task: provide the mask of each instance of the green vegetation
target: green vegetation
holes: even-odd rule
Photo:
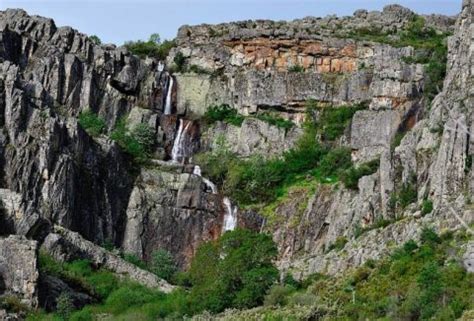
[[[222,137],[215,145],[213,150],[196,156],[197,162],[210,179],[223,187],[224,191],[242,206],[271,203],[284,193],[288,186],[296,184],[300,181],[312,178],[324,183],[333,183],[352,167],[350,148],[333,148],[332,141],[342,135],[345,127],[349,124],[354,112],[364,107],[358,105],[353,108],[348,106],[333,108],[325,108],[320,111],[320,120],[316,122],[317,117],[313,117],[317,108],[309,103],[307,121],[303,124],[304,132],[294,148],[277,157],[265,158],[261,156],[253,156],[247,159],[242,159],[233,154]],[[212,106],[205,115],[206,122],[225,121],[239,123],[244,120],[235,110],[223,104],[223,106]],[[272,124],[280,123],[280,127],[290,126],[282,120],[267,118],[265,119]],[[324,136],[328,144],[323,144],[318,141],[319,136]],[[355,174],[362,175],[367,172],[365,166]],[[352,176],[348,179],[354,180],[356,175],[351,172]],[[371,171],[375,165],[369,163]]]
[[[144,58],[147,56],[156,58],[162,60],[166,59],[170,51],[175,45],[174,41],[166,40],[162,42],[158,34],[152,34],[148,41],[144,41],[140,40],[136,41],[129,41],[125,43],[125,47],[131,52],[139,57]]]
[[[319,121],[318,121],[320,129],[321,139],[326,140],[333,141],[338,138],[342,135],[352,119],[355,113],[359,110],[365,109],[367,107],[364,105],[355,105],[353,106],[346,106],[332,107],[320,108],[321,112]]]
[[[190,288],[188,290],[178,289],[168,295],[127,280],[119,280],[110,272],[103,270],[95,270],[88,260],[81,260],[68,263],[60,263],[41,252],[39,264],[41,272],[57,276],[75,288],[86,292],[97,298],[99,304],[87,306],[76,312],[70,299],[65,293],[60,295],[56,314],[49,314],[39,311],[31,314],[27,320],[72,320],[91,321],[108,314],[112,320],[139,320],[178,319],[205,311],[220,312],[227,308],[248,308],[263,304],[264,297],[268,289],[277,281],[278,272],[273,263],[277,254],[277,249],[270,236],[245,230],[237,230],[226,233],[218,240],[205,243],[200,246],[188,272],[182,274]],[[159,273],[175,272],[170,269],[168,253],[160,250],[154,256],[151,266]],[[164,258],[168,263],[156,262]]]
[[[353,165],[348,169],[343,172],[340,177],[341,180],[344,184],[346,188],[357,190],[358,188],[358,182],[361,177],[373,174],[377,171],[380,165],[379,159],[375,159],[375,160],[362,164],[357,167]]]
[[[226,104],[224,104],[217,106],[210,106],[207,110],[203,117],[204,121],[210,124],[214,123],[218,121],[222,121],[237,126],[241,126],[241,125],[245,118],[242,115],[238,114],[237,110],[233,108]]]
[[[203,118],[207,124],[212,124],[218,121],[222,121],[236,126],[241,126],[243,122],[246,118],[250,118],[239,114],[236,109],[233,108],[226,104],[221,105],[208,107],[208,108]],[[287,130],[291,129],[295,124],[291,121],[278,116],[275,112],[265,112],[254,116],[258,119],[268,123],[268,124]]]
[[[304,68],[300,65],[294,65],[289,67],[288,66],[288,71],[291,72],[295,72],[299,73],[304,72]]]
[[[96,35],[91,35],[90,37],[89,35],[89,40],[95,44],[97,45],[101,45],[102,43],[101,39]]]
[[[248,308],[263,304],[264,295],[270,287],[278,279],[278,271],[272,262],[276,258],[277,250],[270,236],[239,229],[223,235],[219,241],[205,244],[200,247],[191,265],[189,276],[193,286],[190,293],[190,298],[193,307],[199,311],[206,310],[212,312],[220,312],[229,307]]]
[[[104,130],[106,126],[105,120],[89,109],[85,110],[79,114],[78,121],[82,128],[91,136],[96,137],[103,133]]]
[[[404,209],[409,205],[417,201],[418,196],[417,189],[417,179],[415,174],[412,174],[408,181],[402,184],[396,191],[392,192],[389,202],[389,206],[393,209],[399,208]]]
[[[254,117],[276,127],[288,130],[294,127],[296,125],[290,120],[288,120],[278,116],[277,114],[269,112],[265,112]]]
[[[118,143],[120,147],[124,149],[124,151],[133,156],[136,161],[146,161],[150,156],[151,151],[155,141],[154,129],[143,123],[138,124],[130,130],[127,125],[126,117],[122,117],[117,123],[115,129],[111,132],[110,138]]]
[[[168,251],[161,249],[156,251],[152,254],[152,258],[150,266],[150,271],[157,275],[157,276],[166,280],[170,282],[177,271],[177,267],[173,257]]]
[[[186,59],[182,53],[183,52],[178,52],[175,56],[173,60],[174,64],[175,62],[175,67],[177,72],[184,72],[185,70]]]
[[[431,200],[427,199],[425,199],[422,204],[422,215],[426,215],[432,212],[433,210],[433,202]]]
[[[474,309],[474,274],[468,274],[457,260],[452,258],[454,252],[458,258],[460,245],[466,241],[462,235],[449,233],[439,236],[432,229],[423,228],[420,243],[410,240],[394,251],[391,256],[379,261],[369,260],[362,266],[347,273],[342,277],[334,277],[317,274],[304,281],[299,288],[276,285],[268,292],[267,306],[248,311],[235,312],[234,317],[250,320],[307,320],[317,315],[319,320],[456,320],[467,310]]]
[[[363,234],[367,232],[375,229],[384,228],[394,223],[400,219],[400,218],[387,219],[383,218],[377,218],[372,224],[368,226],[362,227],[360,225],[356,225],[354,229],[354,237],[357,238],[361,236]]]
[[[335,242],[329,245],[326,252],[334,251],[338,251],[342,250],[348,241],[348,239],[347,238],[343,236],[340,236],[336,238]]]

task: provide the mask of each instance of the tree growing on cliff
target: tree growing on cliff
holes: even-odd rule
[[[213,312],[220,312],[229,307],[248,308],[261,305],[268,289],[277,281],[278,271],[272,262],[276,258],[277,249],[270,236],[253,232],[248,230],[238,229],[224,234],[220,240],[206,243],[199,247],[190,269],[190,278],[193,285],[190,295],[190,301],[197,311],[207,310]]]

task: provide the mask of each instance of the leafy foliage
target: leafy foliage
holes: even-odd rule
[[[87,109],[79,114],[78,121],[81,126],[89,135],[94,137],[98,136],[103,133],[104,130],[106,126],[105,120],[89,109]]]
[[[448,234],[439,236],[431,229],[424,227],[420,243],[410,240],[395,250],[390,257],[379,261],[370,261],[342,277],[335,277],[319,275],[309,278],[307,288],[290,291],[280,286],[269,292],[275,305],[233,314],[235,319],[245,315],[244,319],[270,319],[284,315],[283,320],[292,320],[309,319],[309,315],[316,315],[323,320],[456,320],[466,311],[474,308],[472,297],[474,292],[474,274],[468,274],[456,260],[452,260],[452,255],[463,242],[458,235]],[[291,319],[306,308],[309,312],[303,316]]]
[[[216,106],[210,106],[207,110],[203,117],[203,118],[209,125],[218,121],[223,121],[232,124],[236,126],[240,126],[244,120],[244,116],[238,114],[237,110],[233,108],[226,104]]]
[[[290,120],[285,119],[276,115],[273,113],[266,112],[268,113],[257,114],[256,118],[266,122],[271,125],[287,130],[293,128],[295,124]]]
[[[358,166],[352,166],[343,172],[340,176],[341,180],[344,184],[346,188],[357,190],[358,188],[358,182],[361,177],[373,174],[377,171],[380,165],[379,159],[375,159],[375,160],[362,164]]]
[[[193,285],[190,295],[191,304],[196,307],[198,311],[207,310],[213,312],[220,312],[229,307],[248,308],[262,304],[266,292],[277,279],[278,271],[272,262],[276,258],[277,250],[270,236],[238,229],[234,231],[225,233],[219,241],[203,244],[198,250],[190,268],[190,278]]]
[[[111,139],[116,141],[127,153],[133,156],[136,161],[143,161],[147,160],[151,152],[152,146],[153,148],[155,138],[153,129],[145,124],[137,124],[131,131],[127,126],[127,122],[125,117],[122,117],[117,123],[115,128],[110,136]]]
[[[152,258],[150,266],[150,270],[159,277],[164,279],[170,281],[176,272],[177,268],[173,257],[167,250],[160,249],[152,253]]]
[[[344,132],[348,125],[352,119],[354,114],[359,110],[366,108],[366,106],[362,105],[355,105],[353,106],[327,107],[321,109],[321,114],[320,118],[318,122],[322,139],[332,141],[340,137]]]
[[[131,52],[139,57],[144,58],[147,56],[157,58],[161,60],[165,60],[169,53],[169,52],[175,45],[174,41],[164,40],[166,41],[161,42],[159,34],[156,33],[151,35],[148,41],[144,41],[140,40],[136,41],[129,41],[125,43],[125,47]]]
[[[97,45],[101,45],[102,43],[101,39],[96,35],[91,35],[90,37],[89,35],[89,40],[93,42],[93,43]]]

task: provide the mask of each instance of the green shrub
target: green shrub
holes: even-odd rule
[[[122,258],[128,262],[133,264],[138,267],[142,269],[147,269],[147,267],[146,263],[134,254],[128,253],[124,253],[122,256]]]
[[[98,136],[103,133],[104,130],[106,126],[105,120],[99,116],[89,109],[87,109],[79,114],[79,119],[78,121],[81,126],[89,135],[94,137]]]
[[[346,237],[342,236],[340,236],[336,238],[335,242],[329,245],[327,249],[327,252],[334,251],[332,250],[338,251],[342,250],[345,246],[348,241]]]
[[[66,293],[61,293],[57,300],[56,306],[57,314],[64,320],[68,320],[74,309],[74,307],[70,295]]]
[[[282,306],[287,305],[290,294],[291,294],[296,290],[292,287],[287,285],[273,285],[269,290],[264,299],[264,305],[267,306]]]
[[[184,72],[185,70],[186,59],[182,53],[183,52],[178,52],[175,56],[173,60],[176,66],[176,70],[179,72]]]
[[[219,241],[207,243],[200,246],[191,264],[190,275],[193,286],[190,295],[191,301],[197,312],[204,310],[219,312],[229,307],[248,308],[262,304],[266,292],[277,279],[278,271],[272,263],[277,254],[277,249],[270,236],[245,230],[238,229],[231,232],[226,232]]]
[[[341,181],[342,181],[346,188],[357,190],[358,188],[358,183],[360,179],[365,176],[371,175],[377,171],[380,165],[379,159],[378,159],[362,164],[356,167],[352,166],[340,174]]]
[[[151,261],[150,270],[159,277],[166,280],[170,281],[176,272],[177,271],[177,267],[173,257],[168,251],[161,249],[153,252]]]
[[[331,150],[323,157],[319,165],[318,169],[320,174],[324,177],[328,177],[332,175],[336,175],[341,173],[348,169],[352,165],[351,158],[351,149],[346,147],[339,147]]]
[[[294,127],[296,125],[290,120],[288,120],[271,113],[262,113],[264,114],[259,114],[255,117],[258,119],[266,122],[271,125],[287,130],[288,130]]]
[[[142,40],[134,41],[129,41],[125,43],[125,47],[131,52],[139,57],[144,58],[147,56],[156,58],[160,60],[165,60],[168,55],[170,51],[175,45],[174,41],[170,41],[166,40],[161,43],[158,34],[152,34],[148,41],[140,41]]]
[[[300,65],[294,65],[289,67],[288,66],[288,71],[291,72],[295,72],[299,73],[304,72],[304,67]]]
[[[422,215],[426,215],[432,212],[433,210],[433,202],[431,200],[427,199],[425,199],[422,204]]]
[[[29,307],[23,303],[21,302],[20,298],[14,295],[3,295],[1,296],[0,297],[0,308],[12,313],[20,313],[29,312]]]
[[[102,43],[101,39],[96,35],[92,35],[88,37],[90,41],[97,45],[101,45]]]
[[[367,108],[365,105],[356,105],[352,106],[326,107],[322,109],[320,117],[318,124],[319,130],[323,139],[326,140],[332,141],[338,138],[342,135],[352,119],[354,114],[359,110]]]
[[[238,114],[237,110],[233,108],[226,104],[224,104],[217,106],[210,106],[207,110],[203,117],[203,118],[209,125],[218,121],[222,121],[237,126],[241,126],[241,125],[245,118],[242,115]]]
[[[417,189],[416,184],[412,183],[413,182],[409,182],[404,184],[398,194],[398,201],[401,207],[405,208],[410,204],[416,201],[417,199]]]
[[[69,319],[71,321],[95,321],[95,318],[93,312],[88,308],[83,308],[82,310],[74,312]]]
[[[117,123],[110,136],[112,140],[116,141],[123,150],[132,156],[138,161],[145,161],[149,158],[154,142],[154,130],[145,124],[138,124],[130,131],[127,127],[127,122],[126,117],[122,117]]]

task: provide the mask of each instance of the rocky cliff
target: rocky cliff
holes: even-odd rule
[[[238,226],[270,233],[279,248],[279,267],[301,277],[317,272],[335,274],[386,254],[392,244],[419,237],[422,226],[429,225],[441,229],[469,228],[474,219],[470,198],[473,190],[471,127],[473,123],[473,1],[465,0],[461,14],[456,18],[433,15],[421,17],[401,6],[388,6],[381,12],[358,11],[351,17],[306,18],[289,22],[247,21],[217,25],[183,26],[178,32],[175,45],[164,63],[152,58],[140,59],[124,47],[96,44],[85,35],[68,27],[57,27],[52,20],[13,10],[0,11],[0,190],[1,212],[0,275],[4,285],[0,290],[18,295],[29,305],[36,306],[42,300],[36,263],[39,247],[61,262],[85,257],[98,266],[169,292],[172,286],[100,247],[108,242],[120,251],[148,260],[158,248],[171,252],[181,268],[186,268],[198,245]],[[217,149],[217,141],[224,140],[240,160],[255,156],[278,157],[298,144],[308,116],[308,103],[317,107],[316,118],[321,121],[321,109],[353,108],[354,114],[332,146],[349,148],[354,167],[375,160],[380,166],[371,174],[360,176],[355,188],[317,182],[310,187],[290,186],[285,196],[276,202],[239,210],[224,194],[226,190],[203,177],[193,155]],[[152,134],[147,160],[137,159],[122,138],[143,127]],[[211,124],[204,117],[210,106],[227,105],[243,120],[238,124],[219,122]],[[435,82],[432,61],[449,34],[445,83]],[[104,122],[99,133],[93,134],[80,124],[80,117],[90,111]],[[411,42],[408,36],[415,32],[425,32],[438,41],[436,49]],[[17,259],[22,262],[22,278],[12,278],[11,246],[19,247]],[[283,128],[261,117],[269,113],[292,124],[291,128]],[[410,193],[410,203],[401,201],[407,189]],[[428,201],[434,207],[430,212],[424,208]]]

